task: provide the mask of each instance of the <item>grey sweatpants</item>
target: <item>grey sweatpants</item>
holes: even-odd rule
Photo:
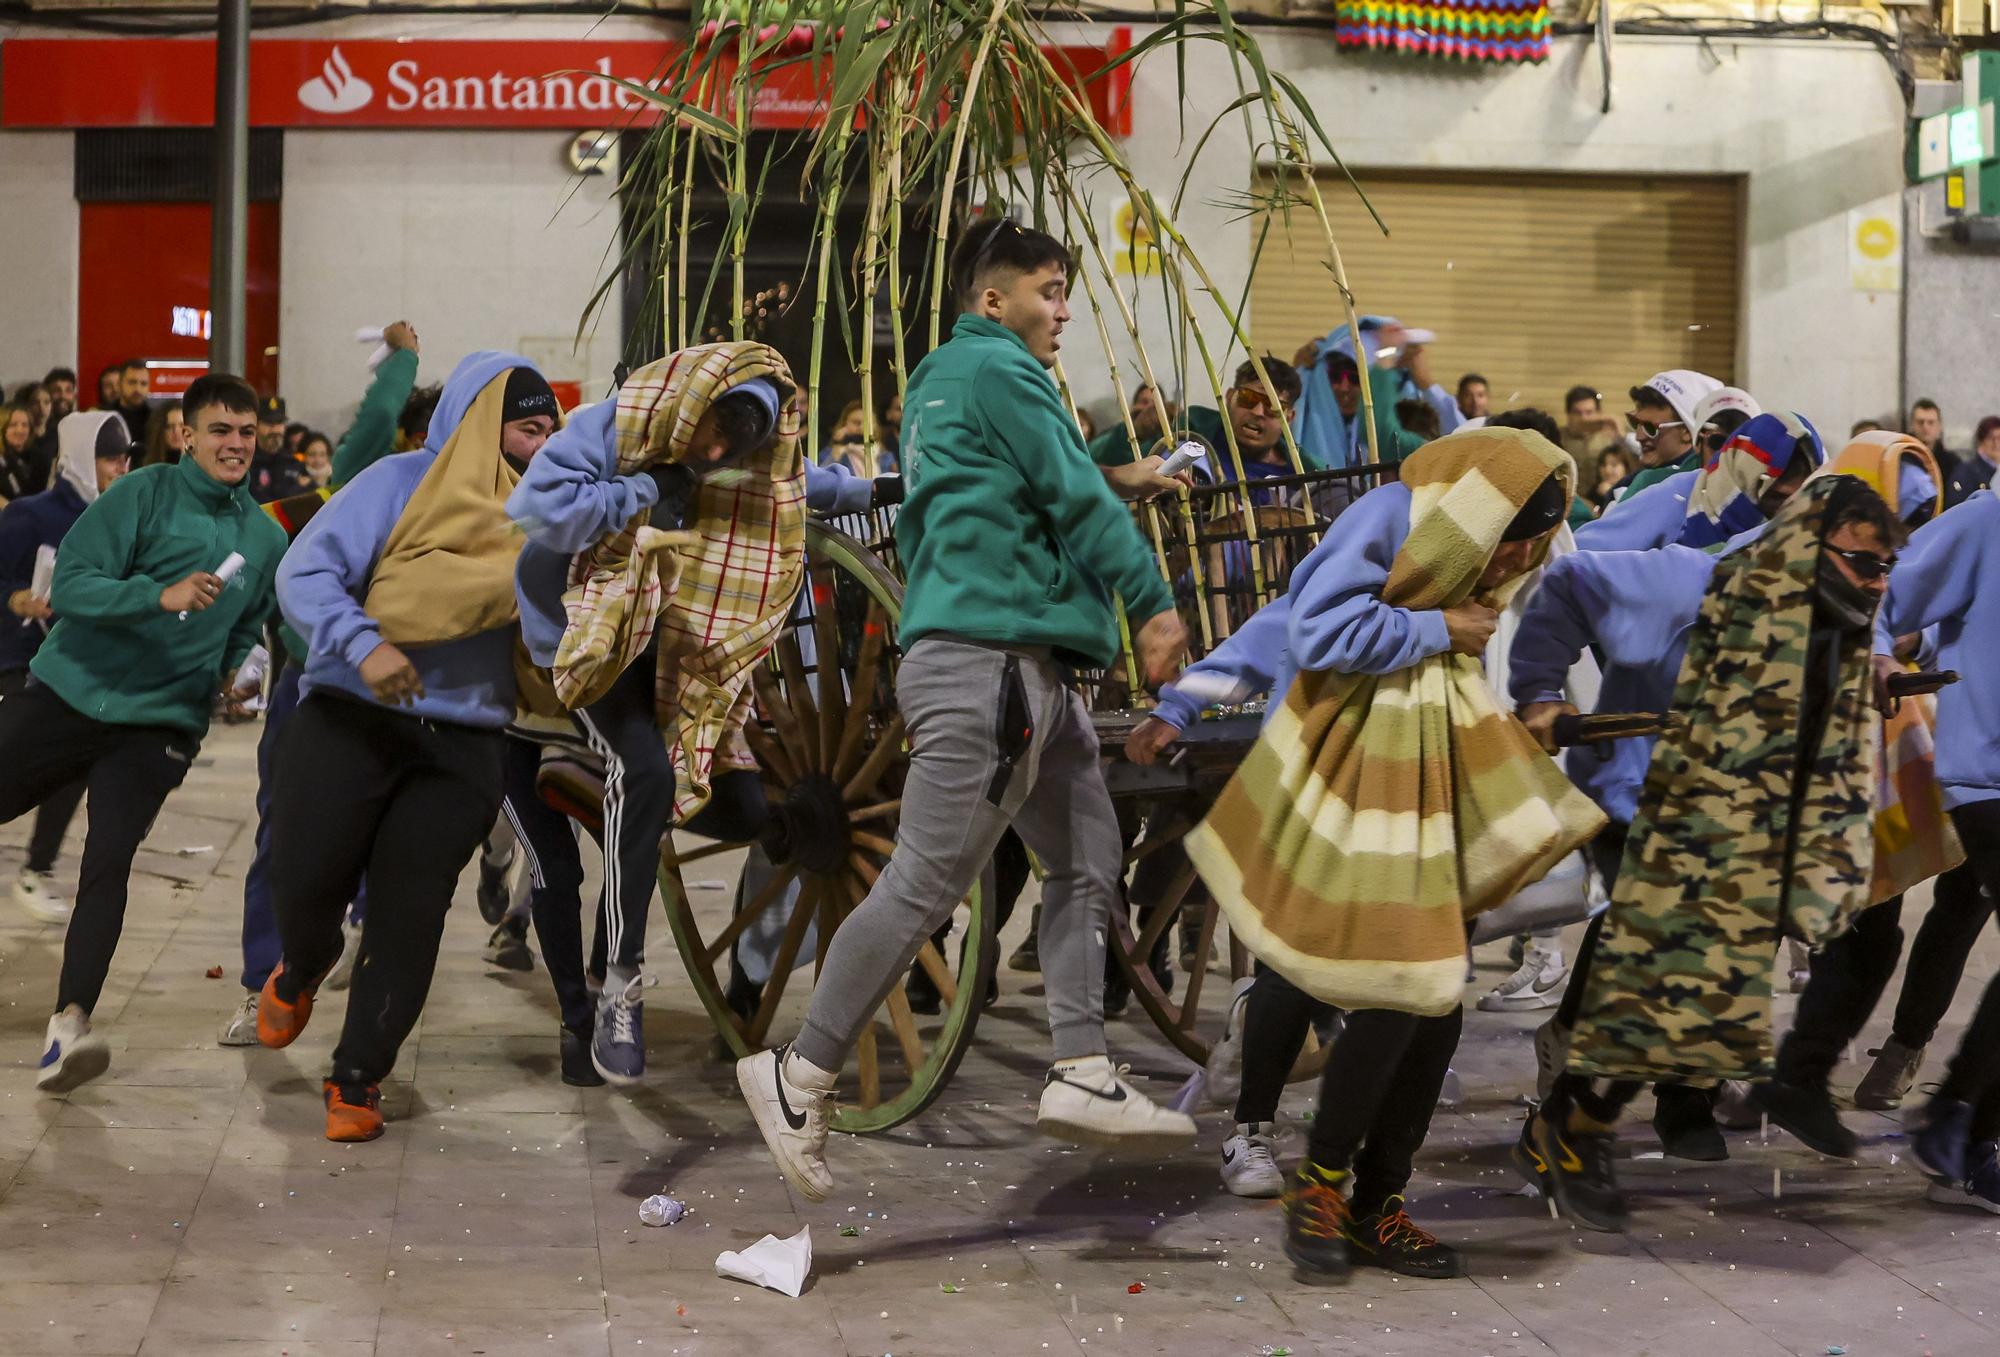
[[[795,1049],[818,1067],[837,1070],[890,990],[902,982],[922,942],[942,924],[982,872],[1009,823],[1046,868],[1038,945],[1056,1059],[1103,1053],[1103,980],[1107,919],[1121,870],[1121,841],[1100,766],[1098,742],[1081,699],[1065,686],[1060,668],[1042,651],[963,642],[932,635],[915,642],[897,673],[897,696],[912,748],[895,851],[871,892],[834,933]],[[1012,744],[1019,752],[1009,770],[1001,752]]]

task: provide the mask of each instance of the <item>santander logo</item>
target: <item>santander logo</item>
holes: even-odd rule
[[[306,108],[319,113],[338,114],[354,112],[366,106],[373,98],[374,91],[371,84],[356,76],[336,44],[323,66],[320,75],[306,81],[298,89],[299,102]]]

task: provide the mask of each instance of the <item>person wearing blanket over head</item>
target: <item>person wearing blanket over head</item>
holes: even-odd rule
[[[1287,1185],[1285,1250],[1308,1281],[1339,1277],[1355,1262],[1428,1278],[1460,1275],[1460,1254],[1411,1222],[1402,1198],[1458,1039],[1466,919],[1501,902],[1588,840],[1603,818],[1491,695],[1480,662],[1502,608],[1544,556],[1572,501],[1573,462],[1533,431],[1485,427],[1434,440],[1403,462],[1400,480],[1364,494],[1292,575],[1288,645],[1271,691],[1279,693],[1256,745],[1185,846],[1239,938],[1302,991],[1350,1012],[1329,1054],[1306,1156]]]

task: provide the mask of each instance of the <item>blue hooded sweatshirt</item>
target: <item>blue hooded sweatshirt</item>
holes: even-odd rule
[[[1900,553],[1876,621],[1877,653],[1892,653],[1890,638],[1937,627],[1937,665],[1960,672],[1960,681],[1943,689],[1937,696],[1936,770],[1948,809],[2000,797],[2000,666],[1992,662],[2000,659],[2000,497],[1983,490],[1918,529]]]
[[[572,556],[617,530],[657,501],[658,489],[650,476],[618,474],[614,398],[578,408],[537,454],[507,502],[507,513],[528,534],[515,575],[523,640],[534,664],[551,665],[567,623],[562,600]],[[807,508],[820,513],[843,514],[864,511],[873,503],[873,480],[856,477],[847,467],[806,465]]]
[[[510,368],[535,366],[517,354],[482,350],[464,357],[445,383],[423,449],[382,458],[346,485],[314,516],[286,554],[278,573],[277,592],[283,615],[309,644],[301,689],[306,695],[323,688],[375,704],[376,699],[358,672],[360,664],[383,640],[378,626],[363,608],[375,565],[390,534],[420,482],[482,391]],[[505,727],[515,713],[512,624],[469,637],[434,645],[402,647],[423,681],[424,695],[411,705],[392,708],[422,718],[490,729]]]
[[[1226,679],[1241,689],[1240,702],[1271,693],[1278,673],[1287,667],[1287,647],[1291,604],[1289,595],[1281,595],[1264,606],[1203,659],[1187,667],[1180,681],[1162,687],[1153,715],[1182,732],[1195,723],[1208,702],[1183,692],[1182,685],[1190,677]]]
[[[1367,443],[1360,416],[1342,417],[1323,360],[1330,354],[1339,353],[1355,359],[1359,368],[1367,374],[1377,357],[1379,331],[1399,324],[1395,317],[1371,314],[1358,317],[1364,355],[1358,355],[1348,326],[1343,322],[1316,344],[1313,363],[1297,369],[1302,388],[1293,422],[1294,438],[1311,467],[1340,468],[1365,462]],[[1407,374],[1399,374],[1397,399],[1421,398],[1438,413],[1440,436],[1454,432],[1465,420],[1452,395],[1437,384],[1420,389]],[[1399,456],[1397,451],[1385,450],[1385,456]]]
[[[1613,504],[1602,516],[1574,531],[1579,551],[1643,551],[1663,547],[1675,541],[1686,519],[1688,503],[1700,471],[1690,470],[1675,474]]]
[[[0,513],[0,601],[32,585],[35,563],[40,547],[58,545],[86,508],[82,495],[67,480],[58,478],[50,489],[11,501]],[[0,611],[0,673],[26,668],[54,623],[35,621]]]

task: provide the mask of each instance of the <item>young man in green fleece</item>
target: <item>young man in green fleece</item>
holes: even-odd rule
[[[1186,638],[1158,565],[1086,449],[1050,375],[1066,320],[1070,256],[1056,239],[1005,220],[978,224],[962,240],[951,272],[961,311],[950,340],[920,362],[907,389],[901,445],[907,494],[895,531],[907,578],[896,694],[913,749],[896,852],[866,899],[842,924],[827,949],[806,1022],[793,1044],[738,1062],[738,1081],[767,1144],[790,1183],[810,1200],[824,1200],[833,1186],[823,1155],[834,1077],[870,1017],[974,881],[1010,824],[1046,867],[1039,939],[1055,1059],[1039,1103],[1039,1128],[1063,1140],[1165,1152],[1193,1141],[1190,1117],[1156,1106],[1120,1077],[1106,1055],[1102,1012],[1106,922],[1121,873],[1121,845],[1089,715],[1066,681],[1070,666],[1108,667],[1119,649],[1114,592],[1135,624],[1134,648],[1152,686],[1178,674]]]
[[[103,1072],[109,1062],[109,1048],[89,1023],[122,929],[131,861],[165,799],[183,780],[206,732],[214,700],[255,644],[274,600],[273,583],[286,536],[242,488],[256,447],[257,394],[238,377],[214,373],[196,380],[181,401],[194,446],[179,462],[142,468],[117,480],[87,508],[61,544],[50,602],[59,619],[31,664],[29,686],[0,704],[0,823],[13,820],[80,778],[88,785],[89,824],[56,1001],[36,1082],[44,1091],[63,1092]]]

